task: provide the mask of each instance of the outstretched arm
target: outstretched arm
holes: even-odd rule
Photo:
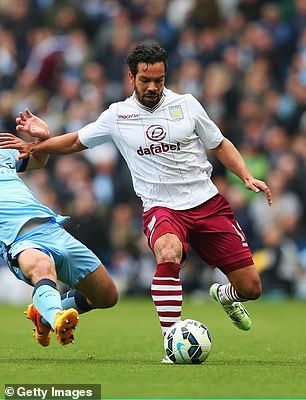
[[[22,134],[26,134],[35,139],[30,144],[8,133],[0,134],[0,148],[10,148],[17,149],[20,153],[19,160],[31,156],[32,159],[46,157],[47,154],[66,154],[80,151],[86,148],[78,139],[78,132],[74,132],[63,135],[50,138],[50,130],[47,124],[43,120],[31,113],[30,109],[26,109],[25,113],[20,113],[16,120],[17,125],[16,130]]]
[[[0,133],[0,148],[7,149],[17,149],[20,153],[19,159],[26,158],[30,156],[36,159],[39,155],[54,154],[67,154],[80,151],[87,148],[83,145],[82,145],[78,138],[78,132],[74,132],[54,137],[43,141],[35,142],[28,143],[19,138],[9,133]]]
[[[269,206],[273,205],[272,204],[272,197],[271,192],[266,183],[253,177],[241,155],[236,148],[228,139],[224,138],[224,139],[221,143],[217,148],[213,150],[215,154],[222,164],[228,169],[236,175],[245,183],[245,187],[249,190],[256,192],[260,192],[261,191],[265,193]]]
[[[57,154],[68,154],[80,151],[86,149],[86,147],[80,141],[78,137],[78,131],[65,134],[48,139],[41,142],[33,143],[31,145],[30,153],[34,155],[38,153]]]
[[[78,132],[74,132],[50,138],[51,134],[48,126],[43,120],[31,113],[30,109],[26,109],[25,114],[21,112],[16,120],[16,130],[20,132],[26,133],[32,137],[39,139],[39,142],[35,142],[31,144],[30,153],[34,155],[38,153],[57,154],[66,154],[80,151],[86,148],[86,147],[82,145],[78,138]],[[29,151],[28,147],[27,151]]]

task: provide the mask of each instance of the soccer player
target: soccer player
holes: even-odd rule
[[[43,153],[67,154],[96,146],[112,140],[116,145],[126,161],[131,173],[135,192],[143,200],[143,228],[156,259],[157,267],[152,283],[151,291],[163,333],[181,317],[182,299],[182,288],[179,274],[182,262],[187,256],[189,243],[196,253],[213,268],[218,268],[227,276],[229,283],[224,285],[212,284],[210,294],[220,305],[239,329],[250,330],[251,320],[242,302],[257,299],[261,293],[261,281],[255,267],[246,238],[235,218],[227,201],[218,191],[211,179],[212,166],[207,158],[206,150],[212,150],[218,159],[244,182],[246,189],[265,193],[269,206],[272,202],[271,193],[265,182],[256,179],[252,176],[239,152],[229,140],[225,138],[197,100],[191,94],[179,95],[164,87],[167,69],[166,51],[157,44],[142,43],[136,46],[127,57],[129,79],[134,88],[134,94],[124,101],[114,103],[100,115],[98,119],[77,131],[52,138],[39,143],[16,143],[16,138],[9,134],[0,137],[3,142],[0,147],[13,147],[21,151],[21,157]],[[31,134],[32,131],[46,132],[45,123],[28,110],[17,119],[17,131]],[[162,362],[169,362],[166,357]]]
[[[117,290],[111,278],[99,259],[88,248],[73,237],[62,227],[62,223],[68,218],[57,214],[39,202],[30,190],[19,177],[17,173],[43,166],[48,158],[44,155],[35,155],[16,162],[19,152],[15,150],[0,149],[0,214],[1,218],[0,231],[0,253],[6,261],[10,269],[16,277],[33,286],[33,304],[29,305],[26,312],[27,316],[35,325],[34,335],[39,344],[43,346],[48,346],[51,338],[51,330],[55,332],[57,339],[63,346],[74,342],[73,334],[79,318],[79,313],[87,312],[95,308],[105,308],[112,307],[117,301]],[[65,283],[71,288],[75,288],[61,296],[57,288],[57,278]]]

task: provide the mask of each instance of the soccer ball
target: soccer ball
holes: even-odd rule
[[[212,342],[210,333],[206,326],[200,322],[190,319],[178,321],[168,329],[164,338],[164,346],[166,354],[169,358],[169,359],[175,363],[184,364],[199,364],[205,361],[209,355],[211,350]]]

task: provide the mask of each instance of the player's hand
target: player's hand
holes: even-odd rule
[[[47,124],[43,120],[31,113],[30,109],[25,109],[25,113],[21,112],[19,113],[19,117],[16,118],[16,130],[20,132],[25,133],[40,140],[45,140],[50,138],[51,136],[50,130]]]
[[[14,149],[18,150],[20,154],[17,158],[17,160],[23,159],[28,157],[30,156],[31,148],[31,144],[26,142],[12,134],[8,133],[0,133],[0,149]]]
[[[245,187],[249,190],[251,190],[257,193],[261,191],[264,192],[269,205],[270,207],[272,204],[272,195],[270,190],[266,183],[260,180],[253,178],[252,178],[245,181]]]

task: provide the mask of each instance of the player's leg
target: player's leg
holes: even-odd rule
[[[50,333],[51,327],[55,331],[57,338],[61,344],[65,345],[73,342],[73,330],[78,321],[78,311],[71,309],[64,312],[61,303],[61,297],[56,285],[57,277],[53,261],[50,256],[40,250],[32,248],[29,248],[22,251],[17,258],[19,267],[23,274],[34,286],[33,297],[33,305],[29,306],[26,312],[28,316],[36,326],[34,335],[37,341],[43,346],[47,346],[50,341]]]
[[[61,303],[63,310],[73,309],[77,310],[80,315],[96,308],[108,308],[114,306],[118,300],[118,292],[116,287],[108,272],[101,263],[100,266],[94,271],[89,273],[87,276],[80,280],[75,289],[71,289],[61,296]],[[50,326],[43,316],[40,321],[46,326]]]
[[[182,302],[183,298],[181,281],[179,276],[182,258],[188,253],[187,235],[187,231],[184,223],[180,220],[179,213],[172,210],[161,207],[156,207],[143,214],[143,225],[144,231],[148,239],[148,243],[155,255],[157,264],[151,287],[152,298],[156,308],[162,332],[164,336],[168,328],[181,319]],[[166,355],[161,362],[165,363],[173,363]]]
[[[154,246],[154,252],[156,259],[157,265],[151,286],[151,295],[157,311],[163,336],[166,333],[167,329],[181,318],[182,300],[182,287],[179,275],[180,269],[180,264],[182,257],[182,244],[179,238],[175,234],[167,233],[156,239]]]
[[[253,263],[253,259],[245,238],[244,234],[236,220],[231,218],[231,225],[236,233],[229,236],[227,240],[231,246],[232,250],[232,258],[219,267],[229,280],[228,284],[221,285],[217,283],[212,285],[209,291],[210,295],[222,305],[224,310],[231,319],[234,325],[240,329],[246,331],[251,328],[251,319],[243,303],[249,300],[256,300],[261,294],[261,281],[258,273]],[[220,244],[225,243],[221,235]]]
[[[35,306],[39,312],[48,322],[54,329],[54,319],[57,312],[62,311],[61,297],[56,285],[57,277],[54,264],[50,256],[38,249],[30,248],[21,252],[18,256],[18,264],[24,276],[33,284],[34,288],[32,298]]]
[[[183,223],[177,219],[180,217],[172,210],[161,207],[156,207],[143,214],[143,225],[144,231],[148,239],[148,243],[156,258],[157,265],[151,286],[151,295],[157,311],[163,336],[166,333],[167,329],[181,318],[182,300],[182,287],[179,275],[183,253],[187,254],[188,246],[186,240],[187,234]]]
[[[252,256],[245,236],[241,228],[235,218],[229,204],[224,197],[220,195],[216,196],[193,211],[194,214],[198,214],[198,218],[197,231],[192,232],[190,243],[200,257],[208,263],[212,268],[217,267],[226,275],[229,280],[228,285],[213,284],[210,289],[210,295],[221,304],[233,322],[239,329],[246,330],[250,329],[251,325],[251,320],[243,304],[242,303],[248,300],[253,300],[259,297],[261,293],[261,286],[259,276],[253,264]],[[206,218],[200,217],[207,214]]]
[[[181,319],[182,301],[182,287],[179,275],[180,271],[180,264],[183,252],[183,247],[179,238],[174,233],[165,233],[158,237],[159,233],[157,229],[156,236],[156,240],[154,244],[154,252],[156,259],[157,265],[151,286],[151,295],[157,311],[160,323],[162,334],[165,335],[168,328]],[[173,363],[166,354],[161,361],[163,363]],[[164,231],[167,225],[160,226],[160,234]]]
[[[171,214],[171,210],[160,208],[156,208],[153,215],[144,213],[144,230],[148,239],[149,245],[154,253],[157,264],[156,269],[151,286],[151,295],[157,311],[162,332],[165,336],[166,330],[181,318],[182,300],[182,287],[179,275],[183,253],[183,243],[185,243],[184,250],[187,251],[187,244],[185,238],[186,234],[183,229],[183,224],[176,224],[174,218]]]
[[[87,312],[95,308],[104,308],[111,307],[117,302],[118,294],[115,285],[107,271],[95,254],[83,244],[72,236],[58,224],[49,224],[45,229],[41,228],[40,235],[35,237],[35,243],[48,250],[53,258],[57,276],[57,279],[67,284],[68,288],[74,288],[74,290],[70,290],[62,296],[61,303],[63,310],[73,308],[82,313]]]

